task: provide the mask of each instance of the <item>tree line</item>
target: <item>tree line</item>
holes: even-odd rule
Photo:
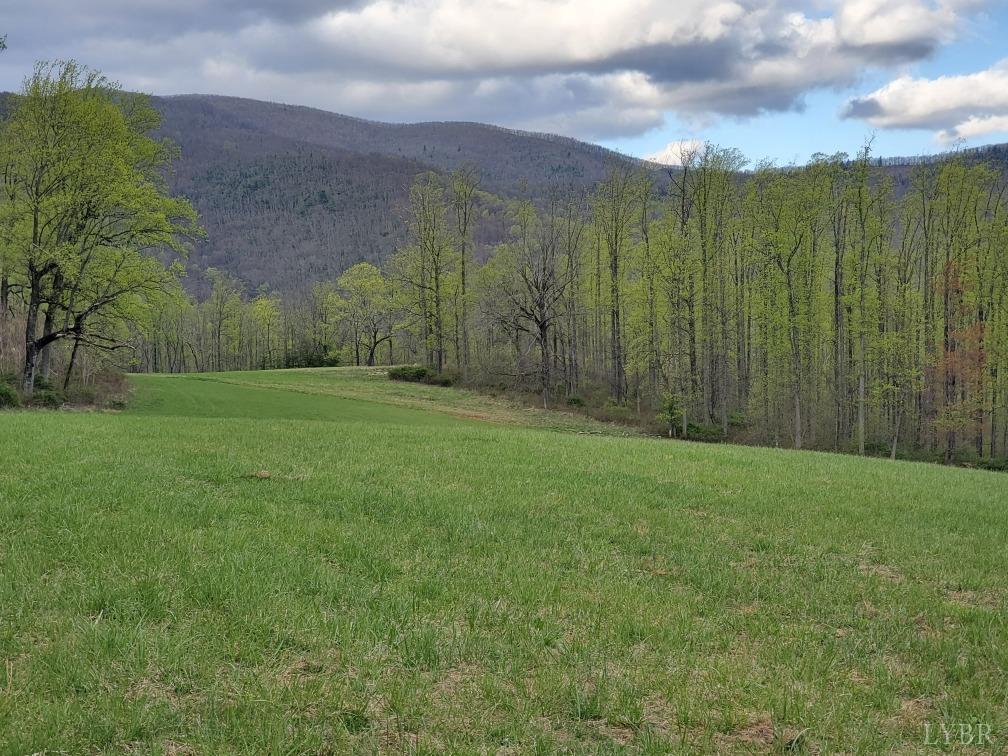
[[[298,295],[244,294],[238,281],[211,271],[212,292],[203,302],[174,302],[137,340],[143,370],[216,370],[307,365],[421,363],[438,372],[452,371],[471,384],[500,384],[538,393],[542,404],[603,402],[614,411],[661,420],[671,435],[731,438],[766,444],[879,453],[924,452],[945,458],[1004,458],[1008,447],[1008,311],[1006,307],[1008,220],[1004,176],[982,162],[961,157],[920,165],[900,184],[872,158],[869,144],[857,157],[817,155],[806,167],[748,166],[739,152],[708,145],[684,152],[681,165],[660,185],[653,172],[617,166],[592,192],[559,186],[544,199],[511,201],[509,238],[490,250],[476,248],[472,231],[486,202],[476,168],[420,175],[412,187],[407,223],[409,240],[380,268],[365,262]]]

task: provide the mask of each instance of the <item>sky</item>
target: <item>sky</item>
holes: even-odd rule
[[[72,58],[98,69],[127,88],[158,94],[202,93],[232,95],[302,105],[385,121],[467,120],[573,136],[635,155],[675,163],[683,147],[707,141],[739,149],[751,159],[800,164],[817,152],[856,152],[869,137],[876,155],[911,155],[1008,140],[1008,0],[458,0],[0,0],[0,35],[6,34],[8,49],[0,54],[0,89],[16,90],[36,60]]]

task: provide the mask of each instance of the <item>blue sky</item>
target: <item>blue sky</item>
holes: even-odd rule
[[[804,163],[816,152],[857,152],[868,138],[873,137],[872,151],[879,156],[904,156],[947,151],[951,145],[938,141],[932,128],[876,128],[862,120],[842,117],[843,107],[849,99],[883,86],[894,77],[894,70],[867,71],[855,86],[838,90],[820,89],[805,95],[803,110],[770,113],[753,117],[712,117],[711,123],[692,127],[673,113],[666,113],[667,125],[636,137],[602,141],[605,145],[631,155],[654,154],[673,141],[696,139],[739,149],[752,161],[769,159],[779,164]],[[980,17],[966,22],[958,39],[939,48],[931,58],[901,67],[899,71],[918,77],[933,79],[943,76],[964,75],[987,69],[1008,57],[1008,3],[995,3]],[[1008,130],[1000,130],[962,141],[965,146],[1008,142]]]

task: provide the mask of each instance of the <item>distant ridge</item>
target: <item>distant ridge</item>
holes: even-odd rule
[[[223,102],[240,102],[313,112],[328,117],[334,117],[378,128],[467,127],[501,132],[515,136],[548,141],[571,146],[610,157],[615,160],[627,161],[643,166],[655,164],[654,161],[647,160],[590,142],[584,142],[575,138],[554,133],[525,130],[476,121],[440,121],[390,122],[337,113],[319,108],[268,100],[260,100],[222,95],[198,94],[181,94],[164,96],[157,98],[162,100],[181,99],[204,99]]]
[[[1008,144],[991,144],[971,147],[954,148],[946,151],[926,155],[881,157],[872,159],[873,164],[880,167],[909,167],[934,164],[956,157],[960,157],[970,160],[986,160],[1003,167],[1008,167]]]
[[[363,260],[381,262],[404,241],[404,222],[410,184],[417,175],[430,169],[444,174],[470,163],[479,167],[484,191],[503,199],[527,194],[536,198],[556,184],[590,188],[615,165],[651,168],[660,177],[665,175],[659,167],[605,148],[566,137],[465,122],[383,123],[300,106],[213,95],[183,95],[152,98],[163,115],[162,133],[179,145],[182,155],[169,179],[173,189],[193,199],[208,233],[194,251],[189,266],[197,271],[210,267],[224,269],[245,281],[250,288],[298,288],[317,280],[334,278],[351,264]],[[492,245],[504,237],[509,226],[500,201],[486,197],[476,233],[477,243]],[[200,275],[193,275],[192,286],[199,288]]]

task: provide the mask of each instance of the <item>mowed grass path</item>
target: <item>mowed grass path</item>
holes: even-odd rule
[[[0,753],[132,751],[136,753],[553,752],[927,752],[924,724],[990,723],[998,751],[1008,742],[1008,477],[991,473],[828,455],[618,437],[620,431],[565,415],[532,412],[463,392],[389,383],[371,371],[327,371],[136,378],[132,407],[124,413],[25,412],[0,415]]]

